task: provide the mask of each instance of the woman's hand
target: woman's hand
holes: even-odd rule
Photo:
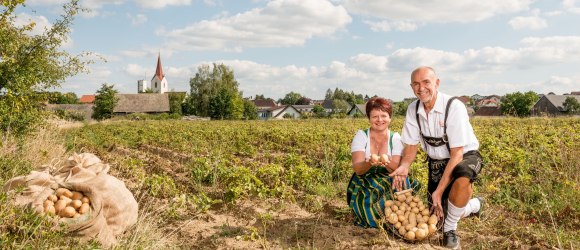
[[[403,188],[406,184],[406,179],[408,175],[408,168],[401,166],[400,166],[392,172],[392,173],[388,175],[393,179],[392,183],[392,187],[398,191],[400,191],[404,190]]]
[[[443,208],[441,203],[442,193],[437,188],[431,195],[432,201],[432,205],[431,210],[437,217],[442,218],[443,216]]]

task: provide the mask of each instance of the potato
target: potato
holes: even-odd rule
[[[397,206],[401,206],[402,204],[403,203],[397,200],[395,202],[396,207]]]
[[[50,200],[45,200],[43,203],[43,207],[45,208],[50,205],[50,206],[54,206],[54,202],[53,202]]]
[[[415,233],[410,231],[405,234],[405,239],[410,240],[414,240],[415,238]]]
[[[50,206],[45,207],[44,211],[46,214],[53,215],[55,214],[55,207],[52,205],[48,205]]]
[[[70,205],[76,210],[80,208],[83,203],[79,200],[72,200],[71,204]]]
[[[401,222],[405,221],[406,219],[407,218],[403,215],[399,215],[398,217],[398,221]]]
[[[425,238],[427,235],[427,233],[422,229],[417,229],[415,232],[415,237],[417,240],[421,240]]]
[[[422,223],[422,222],[426,223],[426,221],[424,221],[422,216],[420,214],[416,216],[416,220],[418,224]]]
[[[70,198],[73,200],[81,200],[83,196],[83,194],[79,192],[75,191],[74,192],[73,190],[72,195]]]
[[[405,225],[404,227],[406,231],[410,231],[411,229],[415,227],[415,226],[409,223],[410,224]]]
[[[420,211],[421,211],[425,210],[425,206],[422,204],[419,205],[418,203],[418,206],[417,206]]]
[[[427,223],[428,223],[429,217],[428,215],[423,215],[423,221]]]
[[[60,211],[59,215],[62,217],[71,218],[76,214],[76,210],[72,207],[68,206],[66,207]]]
[[[384,154],[380,155],[380,162],[384,163],[388,163],[389,162],[389,158],[387,154]]]
[[[420,212],[418,208],[415,207],[411,209],[411,212],[415,214],[419,214]]]
[[[430,216],[428,220],[428,224],[431,224],[436,225],[438,221],[438,219],[436,215],[434,214]]]
[[[392,207],[391,205],[391,209],[393,212],[397,212],[399,209],[397,205],[393,205]]]
[[[412,202],[413,198],[412,196],[407,196],[405,202],[405,203],[410,204]]]
[[[406,213],[403,211],[399,210],[394,214],[400,215],[404,215]]]
[[[406,193],[405,194],[406,197],[411,197],[412,196],[412,192],[408,192]]]
[[[72,217],[75,218],[77,218],[81,216],[82,215],[78,213],[74,213],[76,214]]]
[[[73,197],[72,196],[72,192],[69,190],[65,188],[58,188],[56,191],[56,195],[60,197],[61,196],[65,196],[69,198]]]
[[[80,214],[84,214],[89,211],[90,205],[87,203],[83,203],[78,210],[78,211]]]
[[[391,207],[394,203],[394,201],[392,200],[387,200],[385,203],[385,207]]]
[[[415,214],[411,213],[408,218],[409,222],[409,224],[413,225],[414,226],[418,225],[417,224],[416,222],[416,218]]]
[[[413,197],[413,200],[412,201],[416,203],[417,203],[421,200],[417,197]]]
[[[400,231],[398,231],[401,236],[405,236],[406,232],[407,232],[405,228],[404,227],[400,227],[399,230]]]
[[[417,207],[417,203],[413,201],[408,205],[412,208],[413,208]]]
[[[429,228],[427,223],[421,222],[422,223],[418,223],[417,227],[420,229],[422,229],[426,231],[427,232],[428,232],[428,228]]]
[[[398,222],[394,225],[396,229],[399,229],[402,225],[402,223],[400,222]]]
[[[88,197],[86,196],[85,196],[80,200],[84,203],[86,203],[90,204],[90,201]]]
[[[424,208],[424,203],[420,200],[417,202],[418,206],[419,207],[423,206]]]
[[[52,194],[48,196],[48,199],[52,201],[53,203],[57,201],[58,199],[58,197],[56,195]]]
[[[406,196],[402,195],[398,195],[400,196],[397,196],[397,200],[401,202],[405,202],[406,200]]]
[[[429,214],[429,210],[427,209],[423,209],[425,210],[421,211],[421,215],[426,216],[430,215]]]
[[[384,212],[387,218],[391,213],[393,213],[390,207],[386,207]]]
[[[68,197],[63,195],[59,197],[59,200],[64,200],[68,206],[72,200]]]
[[[406,206],[403,206],[399,207],[399,210],[405,212],[406,210]]]
[[[371,154],[371,162],[379,162],[380,160],[380,159],[379,155],[375,154]]]
[[[429,224],[428,227],[429,234],[432,234],[436,232],[437,230],[437,228],[435,224]]]
[[[54,206],[55,210],[56,213],[60,213],[60,211],[64,209],[66,206],[67,205],[65,200],[58,200],[55,204]]]

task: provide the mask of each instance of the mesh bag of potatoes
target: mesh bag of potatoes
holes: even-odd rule
[[[386,200],[385,205],[383,221],[386,225],[396,235],[408,241],[419,241],[427,239],[434,234],[441,228],[442,224],[439,219],[435,214],[430,214],[430,209],[420,198],[413,196],[412,189],[408,189],[406,190],[395,193],[392,200]]]
[[[6,182],[3,188],[5,192],[11,191],[20,192],[15,195],[14,204],[28,207],[39,213],[49,216],[55,220],[55,227],[64,223],[67,227],[68,232],[72,235],[86,240],[97,239],[103,246],[108,247],[117,243],[116,236],[124,232],[127,228],[136,223],[138,214],[138,205],[133,195],[126,187],[124,183],[115,177],[108,174],[109,165],[103,163],[93,154],[86,153],[82,154],[74,154],[70,157],[58,168],[43,166],[36,171],[32,171],[28,175],[16,177]]]

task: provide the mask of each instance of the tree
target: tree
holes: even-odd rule
[[[114,89],[114,85],[109,85],[104,83],[100,89],[97,92],[94,103],[93,110],[92,118],[100,121],[101,120],[108,119],[112,117],[114,108],[118,101],[118,97],[115,95],[119,92]]]
[[[567,96],[563,104],[564,108],[566,109],[566,113],[573,114],[578,112],[579,110],[580,112],[580,104],[576,98],[572,96]]]
[[[210,117],[217,119],[241,119],[244,111],[244,103],[242,98],[242,94],[238,92],[238,83],[235,79],[233,70],[222,64],[218,65],[214,63],[212,68],[208,65],[201,65],[198,69],[198,73],[190,81],[190,94],[186,101],[186,106],[185,108],[186,114],[193,114],[199,116]]]
[[[75,93],[71,92],[69,92],[64,94],[60,92],[48,92],[44,94],[46,94],[48,103],[53,104],[77,104],[78,102],[78,98]]]
[[[312,101],[312,99],[305,97],[303,97],[299,99],[296,104],[299,105],[310,105]]]
[[[393,105],[393,115],[396,115],[405,116],[407,111],[408,106],[412,101],[413,100],[409,100],[407,101],[395,102]]]
[[[327,113],[325,109],[320,105],[315,105],[312,110],[312,111],[316,116],[317,117],[323,117],[327,116]]]
[[[248,100],[243,100],[244,102],[244,107],[243,118],[247,120],[254,120],[258,119],[257,110],[257,109],[253,102]]]
[[[6,135],[12,133],[20,135],[29,131],[44,119],[46,113],[42,111],[41,102],[44,97],[40,93],[54,87],[58,87],[66,78],[75,75],[80,72],[86,71],[86,65],[91,62],[81,60],[87,53],[72,55],[60,48],[66,42],[74,17],[80,10],[77,0],[74,0],[63,6],[64,13],[61,15],[61,19],[55,21],[51,27],[46,29],[42,34],[30,34],[36,24],[33,22],[22,25],[16,25],[15,9],[24,4],[23,0],[15,1],[0,1],[0,131]]]
[[[537,94],[532,91],[524,93],[517,92],[508,94],[501,98],[501,102],[500,107],[502,114],[507,115],[511,115],[520,117],[529,116],[533,105],[537,102],[539,98]]]
[[[347,101],[338,99],[334,99],[333,102],[333,113],[336,114],[345,114],[349,111],[350,105]]]
[[[169,92],[168,95],[169,102],[170,108],[170,113],[175,114],[181,115],[183,114],[182,109],[182,103],[184,102],[185,96],[185,92]]]
[[[280,103],[284,105],[294,105],[296,104],[303,98],[301,94],[293,92],[289,92],[291,93],[287,93],[284,98],[279,100],[279,104]]]

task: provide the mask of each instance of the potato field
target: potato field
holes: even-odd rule
[[[57,136],[67,152],[91,152],[112,166],[109,173],[124,181],[139,202],[139,222],[120,239],[120,248],[249,249],[261,248],[274,249],[298,248],[339,249],[438,248],[438,236],[412,243],[383,230],[354,227],[346,199],[346,186],[351,174],[350,143],[357,130],[368,127],[367,119],[313,119],[290,121],[116,121],[60,130]],[[463,249],[505,249],[537,247],[544,248],[579,249],[580,241],[580,118],[509,118],[487,119],[477,118],[471,120],[480,143],[480,150],[486,162],[479,179],[474,185],[475,194],[486,198],[484,217],[460,220],[458,231]],[[411,173],[424,184],[417,197],[425,198],[427,168],[422,152],[413,165]],[[395,131],[401,131],[403,118],[395,118],[390,128]]]

